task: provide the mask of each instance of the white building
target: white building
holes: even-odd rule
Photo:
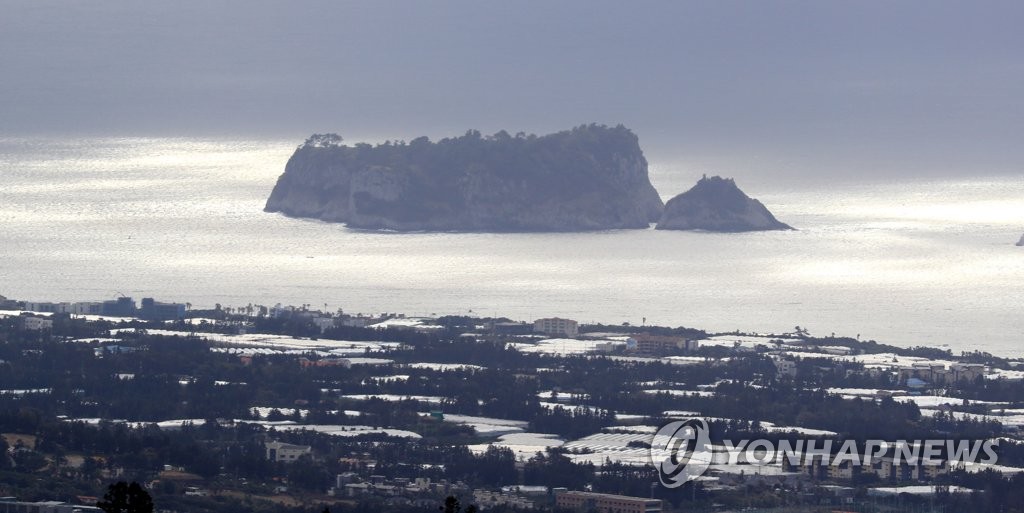
[[[70,313],[77,315],[101,315],[103,310],[103,302],[78,302],[71,305],[71,309]]]
[[[853,354],[853,349],[849,347],[841,346],[820,346],[819,349],[822,352],[826,354],[844,356]]]
[[[340,319],[340,325],[347,327],[357,327],[362,328],[374,323],[377,320],[372,317],[360,315],[357,316],[345,315]]]
[[[775,366],[777,380],[786,377],[795,378],[797,374],[797,369],[796,362],[794,361],[782,358],[773,358],[773,362]]]
[[[24,310],[32,312],[83,315],[101,315],[103,307],[103,302],[78,302],[74,303],[64,302],[57,303],[53,302],[26,302]]]
[[[278,462],[293,462],[305,455],[312,455],[312,450],[310,446],[294,445],[276,441],[265,443],[266,453],[267,459]]]
[[[26,316],[22,318],[22,323],[25,330],[36,331],[51,330],[53,326],[53,321],[42,317]]]
[[[475,504],[482,509],[486,509],[501,506],[510,507],[520,509],[534,509],[535,505],[533,501],[521,496],[512,493],[484,490],[473,490],[473,499]]]
[[[72,307],[71,303],[38,302],[26,302],[24,309],[27,311],[43,313],[70,313]]]
[[[295,307],[291,306],[282,306],[279,302],[269,309],[269,316],[272,318],[278,318],[291,313],[295,311]]]
[[[311,320],[313,324],[317,326],[320,329],[321,333],[325,332],[326,330],[335,327],[335,319],[331,317],[313,317]]]
[[[578,336],[578,324],[576,320],[557,318],[545,318],[534,320],[534,332],[543,333],[547,335],[571,337],[570,338]]]

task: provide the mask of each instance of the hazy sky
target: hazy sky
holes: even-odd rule
[[[737,165],[809,173],[933,173],[986,174],[1024,170],[1024,2],[864,1],[759,2],[495,1],[314,2],[292,1],[53,2],[0,0],[0,133],[19,136],[44,134],[154,135],[303,138],[314,131],[334,131],[352,139],[435,137],[459,134],[467,129],[548,132],[586,122],[622,123],[634,129],[652,160],[678,157],[711,162],[732,158]]]

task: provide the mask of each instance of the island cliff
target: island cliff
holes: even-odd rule
[[[648,178],[647,162],[633,133],[622,125],[613,128],[592,124],[544,136],[518,134],[514,137],[503,131],[487,137],[471,130],[463,136],[431,142],[425,136],[406,143],[343,145],[337,135],[314,135],[295,151],[269,197],[265,211],[342,223],[354,228],[408,231],[577,231],[622,228],[645,228],[659,219],[664,205]]]
[[[736,232],[792,229],[789,225],[779,222],[762,203],[749,197],[738,188],[732,179],[725,179],[717,176],[711,177],[704,176],[694,187],[668,201],[661,218],[656,227],[661,230],[701,230],[719,232]]]

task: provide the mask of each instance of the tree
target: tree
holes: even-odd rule
[[[324,134],[314,134],[306,140],[303,146],[305,147],[322,148],[337,147],[342,143],[343,139],[341,136],[333,133],[326,133]]]
[[[464,510],[462,508],[459,500],[453,496],[448,496],[445,501],[443,506],[437,508],[444,513],[476,513],[478,508],[474,505],[471,505]]]
[[[150,495],[136,482],[128,483],[122,481],[109,485],[108,490],[104,495],[103,500],[97,503],[98,507],[106,513],[152,513],[155,509]]]

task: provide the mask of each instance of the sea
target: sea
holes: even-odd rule
[[[799,326],[814,335],[852,336],[902,346],[927,346],[1024,358],[1024,247],[1014,246],[1024,231],[1024,175],[986,177],[974,171],[969,179],[864,179],[835,183],[754,177],[737,183],[797,231],[732,234],[638,230],[529,234],[372,232],[263,212],[263,205],[298,141],[164,138],[6,138],[0,138],[0,296],[35,301],[86,301],[126,296],[189,303],[197,307],[283,304],[351,313],[500,316],[518,320],[557,316],[608,324],[687,326],[715,332],[787,333]],[[651,160],[651,179],[665,199],[690,187],[706,171],[684,163]]]

